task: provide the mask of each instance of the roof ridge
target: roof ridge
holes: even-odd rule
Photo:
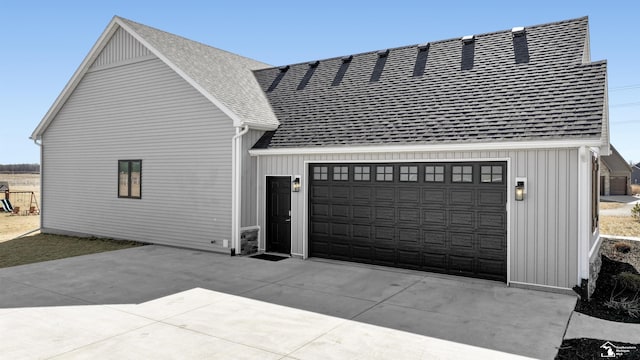
[[[151,26],[144,24],[116,15],[114,17],[126,23],[133,24],[151,29],[155,31],[169,35],[173,37],[176,37],[188,42],[198,44],[198,45],[213,49],[217,51],[225,53],[231,56],[246,59],[263,65],[266,67],[272,67],[272,65],[268,64],[252,58],[225,50],[202,42],[195,40],[176,34]]]
[[[414,44],[388,48],[384,49],[379,49],[350,54],[347,54],[353,57],[376,53],[381,50],[387,50],[394,51],[418,46],[425,43],[434,44],[455,41],[459,41],[463,36],[458,37],[438,40],[430,41]],[[578,17],[579,18],[568,19],[547,23],[538,24],[524,27],[527,29],[538,28],[548,26],[558,25],[566,23],[578,22],[586,20],[588,24],[588,16]],[[269,66],[268,68],[252,70],[255,71],[273,69],[288,65],[293,66],[308,64],[309,62],[318,61],[322,62],[336,59],[340,59],[346,55],[345,54],[341,55],[320,59],[314,59],[295,63],[281,64],[277,66]],[[474,34],[473,35],[477,37],[481,37],[503,33],[511,32],[511,29],[505,29],[496,31]]]

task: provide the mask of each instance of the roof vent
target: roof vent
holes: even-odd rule
[[[378,58],[374,67],[372,74],[370,78],[370,82],[375,82],[379,80],[383,71],[388,57],[389,52],[388,48],[387,50],[379,51],[377,52]]]
[[[427,61],[430,44],[426,42],[426,44],[417,45],[418,51],[415,62],[413,76],[415,77],[422,76],[426,67],[426,63]]]
[[[301,90],[304,89],[313,75],[319,64],[319,61],[314,61],[316,62],[312,62],[308,63],[309,67],[297,88],[297,90]]]
[[[267,92],[271,92],[275,89],[286,73],[289,69],[290,68],[287,64],[287,66],[283,66],[279,68],[280,71],[268,89]]]
[[[387,50],[381,50],[377,52],[378,57],[384,57],[388,56],[389,52],[389,49],[385,49]]]
[[[524,27],[515,27],[512,29],[513,45],[515,62],[516,64],[525,63],[529,63],[529,55],[528,48],[527,35]]]
[[[340,84],[353,58],[352,54],[351,56],[346,56],[341,59],[342,63],[332,83],[332,86],[336,86]]]
[[[468,35],[463,37],[462,36],[461,41],[464,43],[473,42],[475,39],[475,35]]]
[[[474,63],[475,35],[469,35],[465,36],[461,39],[462,41],[462,53],[461,66],[461,70],[472,70]]]

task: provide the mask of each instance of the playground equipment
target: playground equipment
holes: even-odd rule
[[[18,215],[40,215],[40,210],[37,199],[33,191],[14,191],[4,190],[4,198],[12,207],[12,213]]]

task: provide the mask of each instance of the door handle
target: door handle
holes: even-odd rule
[[[291,218],[289,218],[284,221],[286,222],[291,222]]]

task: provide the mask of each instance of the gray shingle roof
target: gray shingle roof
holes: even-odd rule
[[[583,64],[583,56],[588,34],[588,18],[570,20],[525,28],[530,62],[516,65],[511,30],[475,36],[474,62],[472,70],[461,70],[462,43],[459,38],[430,43],[424,76],[413,77],[418,45],[391,49],[379,82],[369,82],[378,57],[376,51],[355,55],[340,85],[330,85],[342,63],[341,57],[322,60],[304,89],[296,89],[310,66],[306,63],[291,65],[274,91],[266,92],[281,69],[271,68],[254,71],[256,78],[265,92],[280,123],[276,131],[267,133],[253,148],[270,148],[402,144],[426,144],[464,142],[486,142],[527,140],[600,138],[603,124],[605,91],[606,61]]]
[[[277,127],[279,123],[251,71],[271,67],[266,64],[200,43],[122,18],[117,18],[123,23],[134,31],[206,91],[239,117],[246,124],[256,127],[270,129]]]

